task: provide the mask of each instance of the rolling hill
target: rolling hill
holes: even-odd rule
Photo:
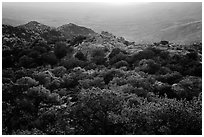
[[[197,42],[202,42],[202,21],[194,21],[196,22],[192,22],[179,25],[172,26],[168,28],[162,30],[160,36],[161,34],[161,38],[163,39],[177,43],[183,43],[181,44]]]

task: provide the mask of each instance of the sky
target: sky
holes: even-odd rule
[[[20,2],[16,3],[3,3],[2,10],[2,17],[12,19],[26,21],[35,20],[40,21],[44,23],[48,23],[48,25],[52,25],[54,26],[61,25],[65,20],[70,21],[76,23],[81,23],[84,19],[91,20],[89,21],[93,20],[90,18],[97,18],[97,16],[102,16],[111,15],[117,16],[121,14],[124,14],[124,11],[126,11],[131,7],[145,4],[144,2],[138,3],[122,3],[113,2],[91,3],[82,3],[76,2],[78,3],[70,2],[66,3],[62,2],[57,2],[43,3],[45,2],[35,3],[30,2],[28,3],[23,2]],[[55,20],[57,20],[57,22],[55,25]]]

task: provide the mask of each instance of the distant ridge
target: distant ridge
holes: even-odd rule
[[[14,27],[9,25],[5,26],[3,31],[10,31],[10,34],[17,34],[15,35],[23,38],[28,39],[29,39],[30,35],[37,37],[38,36],[47,40],[59,39],[72,39],[73,37],[81,35],[82,36],[94,36],[98,34],[91,29],[86,27],[77,25],[73,23],[69,23],[58,27],[57,28],[48,26],[48,25],[43,24],[36,21],[30,21],[28,23]],[[158,41],[163,40],[167,40],[174,43],[183,44],[191,44],[195,42],[202,42],[202,22],[200,19],[199,21],[195,21],[189,22],[167,27],[158,31],[158,34],[152,35],[152,37],[156,37]],[[23,35],[28,34],[30,34],[26,36]]]
[[[81,26],[75,25],[77,24],[70,23],[68,24],[66,24],[59,27],[56,29],[59,31],[67,38],[70,38],[78,35],[89,36],[94,35],[97,33],[92,30],[92,29]]]
[[[51,31],[57,33],[61,33],[58,35],[62,35],[67,39],[69,39],[79,35],[85,36],[89,36],[94,35],[97,33],[92,30],[92,29],[81,26],[79,26],[75,24],[71,23],[60,26],[56,28],[55,27],[51,27],[47,25],[45,25],[36,21],[31,21],[27,23],[16,27],[21,28],[22,28],[31,32],[32,33],[38,33],[36,34],[46,36],[43,34],[47,33],[46,34],[50,32]]]
[[[161,30],[161,34],[160,34],[162,39],[163,39],[177,43],[185,44],[190,43],[197,42],[201,42],[202,40],[202,21],[193,21],[195,22],[191,22],[179,25],[172,26],[168,28]]]
[[[6,25],[10,25],[15,27],[21,25],[25,23],[25,21],[13,19],[7,18],[2,18],[2,24]]]
[[[36,21],[31,21],[26,24],[18,26],[19,28],[23,28],[30,31],[34,31],[36,34],[36,32],[39,33],[44,33],[46,31],[51,30],[51,27],[40,23]]]
[[[69,40],[76,36],[80,36],[78,35],[85,36],[92,36],[97,34],[92,30],[88,28],[71,23],[63,25],[57,28],[48,26],[49,25],[45,25],[36,21],[30,21],[28,23],[14,27],[14,26],[3,24],[2,27],[3,32],[4,36],[2,37],[6,38],[10,38],[22,40],[28,42],[30,42],[36,39],[44,39],[49,42],[53,43],[55,41],[60,39],[63,40]]]

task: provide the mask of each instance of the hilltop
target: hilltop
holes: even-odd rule
[[[80,35],[85,36],[89,36],[97,34],[92,30],[88,28],[76,25],[77,24],[70,23],[68,24],[66,24],[59,27],[56,29],[59,31],[67,38],[73,38],[74,36],[78,36]]]

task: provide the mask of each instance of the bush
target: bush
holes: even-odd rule
[[[107,84],[115,77],[119,77],[123,76],[123,72],[121,70],[117,69],[111,69],[107,71],[105,71],[102,73],[100,74],[103,76],[105,84]]]
[[[119,48],[114,48],[111,52],[108,57],[111,59],[112,58],[116,56],[117,54],[122,53],[124,52]]]
[[[189,52],[191,53],[187,53],[186,56],[190,59],[194,60],[198,60],[198,53],[196,52]]]
[[[26,68],[29,68],[33,66],[34,62],[35,61],[31,58],[25,55],[23,56],[19,59],[19,63],[21,67],[22,66]]]
[[[164,74],[166,75],[160,75],[156,77],[157,80],[162,82],[167,83],[171,85],[175,83],[177,83],[181,80],[183,76],[178,72],[175,71],[175,72]]]
[[[174,99],[170,99],[164,98],[162,99],[158,99],[156,103],[154,102],[146,104],[143,106],[141,106],[141,110],[142,114],[146,115],[148,117],[146,117],[148,121],[146,125],[147,127],[146,131],[150,134],[155,134],[182,135],[190,135],[188,134],[194,135],[201,134],[202,132],[201,127],[202,123],[200,118],[195,115],[197,115],[196,113],[201,110],[197,110],[197,112],[194,112],[192,108],[189,111],[189,107],[188,102],[181,101],[177,101]]]
[[[60,100],[60,99],[59,95],[55,93],[51,93],[50,90],[46,89],[44,86],[40,85],[36,87],[31,87],[26,93],[28,97],[35,99],[36,102],[35,103],[36,106],[34,106],[38,108],[41,102],[45,103],[58,104]]]
[[[61,66],[57,67],[56,67],[51,70],[52,73],[57,77],[61,77],[66,73],[67,69],[65,67]]]
[[[42,62],[41,55],[42,55],[39,51],[33,50],[27,55],[32,58],[33,58],[38,65],[41,65],[43,61]]]
[[[87,64],[85,62],[77,59],[73,57],[65,60],[62,60],[62,62],[60,64],[65,67],[65,68],[69,70],[70,69],[77,67],[83,67]]]
[[[163,96],[167,95],[168,98],[173,98],[177,97],[175,93],[173,91],[171,87],[171,85],[164,83],[156,81],[154,85],[153,84],[154,88],[153,92],[155,92],[153,93],[160,95],[158,96]]]
[[[97,65],[101,65],[105,64],[106,60],[105,55],[106,57],[105,52],[103,49],[94,49],[91,54],[91,58],[92,56],[91,61],[93,62]]]
[[[72,72],[68,75],[69,74],[65,74],[62,79],[63,79],[64,83],[64,87],[68,88],[66,89],[74,88],[79,85],[79,80],[85,79],[86,74],[82,73],[84,72],[78,71],[76,72]]]
[[[39,84],[40,83],[35,80],[29,77],[23,77],[19,79],[15,82],[18,84],[27,85],[30,87],[35,86]]]
[[[75,54],[75,58],[76,58],[82,61],[86,61],[87,59],[85,55],[80,51]]]
[[[92,79],[87,79],[79,80],[79,85],[80,83],[81,87],[85,89],[95,87],[104,88],[105,84],[104,80],[102,80],[104,79],[100,77],[96,77]]]
[[[151,50],[147,48],[147,49],[142,50],[144,51],[139,51],[139,52],[134,54],[130,57],[129,61],[132,65],[132,63],[135,65],[137,65],[138,62],[143,59],[151,59],[155,57],[155,53]]]
[[[190,77],[187,77],[179,82],[178,84],[174,84],[173,83],[172,88],[174,92],[177,96],[179,98],[187,98],[185,99],[189,100],[193,99],[193,97],[198,97],[198,96],[202,91],[202,82],[201,78],[199,78],[192,76],[188,76]]]
[[[67,48],[66,43],[58,42],[60,43],[56,43],[54,50],[54,52],[57,58],[61,59],[62,58],[65,56],[66,56],[67,52]]]
[[[128,67],[129,65],[126,61],[122,60],[118,62],[113,65],[117,68],[120,68],[125,66]]]
[[[7,57],[3,56],[2,59],[2,67],[4,68],[13,67],[14,66],[14,62],[15,62],[14,58],[11,54],[10,56],[5,56]]]
[[[37,81],[40,81],[38,82],[46,87],[50,84],[48,83],[51,83],[51,79],[52,75],[49,71],[43,71],[45,72],[40,72],[36,74],[33,74],[36,76],[34,76]]]
[[[119,114],[122,106],[122,98],[118,95],[112,91],[106,90],[102,90],[98,88],[91,88],[93,89],[86,90],[82,90],[79,95],[79,99],[78,104],[71,108],[71,112],[70,113],[72,118],[74,119],[72,124],[77,128],[75,128],[76,134],[97,134],[101,135],[116,134],[120,134],[121,130],[116,130],[117,124],[114,125],[114,122],[110,119],[111,117],[110,113],[111,114]]]
[[[147,59],[144,59],[139,62],[139,66],[140,70],[146,72],[144,73],[155,74],[158,70],[159,72],[160,66],[160,65],[156,63],[155,62],[155,61],[151,59],[145,60]]]
[[[49,52],[51,53],[46,53],[42,55],[42,59],[44,63],[48,64],[53,65],[57,64],[58,60],[53,52]]]
[[[109,60],[110,65],[114,65],[113,64],[123,60],[126,61],[127,60],[127,56],[124,54],[120,52],[120,53],[116,55],[110,59]]]
[[[77,36],[70,40],[70,45],[73,46],[77,45],[83,42],[87,37],[80,35],[78,36]]]

